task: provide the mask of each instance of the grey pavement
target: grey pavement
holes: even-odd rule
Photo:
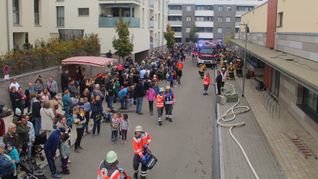
[[[279,167],[276,159],[273,154],[265,136],[257,122],[254,114],[251,110],[246,113],[239,114],[234,121],[228,123],[234,123],[243,121],[247,124],[242,127],[234,128],[233,133],[239,141],[245,150],[253,166],[261,179],[278,179],[285,178],[282,171]],[[229,128],[225,128],[219,127],[220,132],[221,146],[221,154],[222,152],[221,160],[223,164],[221,167],[224,179],[253,179],[255,178],[244,157],[239,147],[231,137],[229,133]],[[239,95],[241,101],[239,105],[249,106],[245,99],[241,97],[241,91],[237,86],[237,82],[229,80],[225,82],[232,84],[236,86],[236,91]],[[218,115],[221,115],[235,103],[227,103],[223,105],[218,104]]]
[[[94,136],[88,135],[83,138],[82,145],[84,149],[79,154],[72,152],[71,157],[72,162],[70,165],[71,174],[62,177],[66,179],[76,178],[81,179],[91,179],[96,178],[97,168],[100,161],[104,159],[108,150],[114,150],[118,153],[119,161],[119,166],[124,168],[131,175],[133,172],[132,165],[133,149],[132,144],[133,130],[136,125],[142,125],[144,129],[152,135],[153,139],[150,148],[159,161],[155,167],[150,171],[148,171],[148,178],[155,179],[211,179],[212,173],[212,117],[215,113],[212,101],[212,92],[207,96],[202,96],[202,81],[199,77],[195,63],[190,62],[186,62],[183,75],[182,85],[173,89],[176,96],[176,102],[173,113],[173,122],[164,121],[161,127],[157,125],[156,117],[148,114],[148,105],[144,99],[143,106],[143,115],[138,115],[134,113],[134,109],[129,110],[129,115],[130,129],[128,133],[128,140],[127,144],[111,144],[111,137],[110,127],[105,123],[102,124],[101,132],[100,136]],[[49,168],[45,168],[45,173],[50,176]],[[56,167],[60,167],[59,161]]]

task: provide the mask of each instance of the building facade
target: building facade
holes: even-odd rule
[[[265,1],[259,0],[254,0],[250,1],[246,0],[231,0],[227,1],[215,0],[211,1],[207,0],[198,1],[194,0],[170,0],[168,6],[168,22],[172,27],[175,32],[175,38],[176,42],[189,42],[189,33],[194,24],[195,25],[198,39],[205,40],[218,40],[223,41],[226,36],[234,33],[239,31],[240,25],[240,19],[241,15],[248,11],[252,10],[255,6],[259,5]]]
[[[243,33],[245,29],[241,29],[242,32],[234,42],[242,52],[244,47],[245,35],[248,36],[247,48],[248,56],[248,61],[247,65],[251,71],[256,68],[255,64],[263,64],[258,67],[261,71],[259,78],[264,84],[267,91],[275,100],[280,107],[281,113],[284,112],[291,116],[291,120],[296,120],[309,133],[318,140],[318,43],[318,31],[317,20],[318,16],[315,9],[318,3],[313,0],[303,3],[297,1],[269,0],[268,2],[256,8],[252,11],[242,16],[242,23],[248,24],[250,30],[249,34]],[[298,12],[307,12],[305,13],[296,13]]]
[[[99,35],[101,46],[101,54],[110,50],[115,51],[112,47],[112,40],[116,36],[115,27],[117,22],[121,17],[125,22],[129,22],[130,39],[134,44],[134,54],[148,51],[151,48],[161,47],[164,44],[163,35],[165,29],[167,16],[167,0],[74,0],[58,0],[54,1],[36,0],[3,0],[1,4],[0,38],[1,42],[0,49],[0,55],[12,49],[20,50],[25,48],[25,44],[29,44],[33,46],[37,40],[47,40],[52,37],[66,37],[70,38],[85,34],[96,33]]]

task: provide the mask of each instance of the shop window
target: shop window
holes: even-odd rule
[[[279,12],[277,18],[277,27],[282,27],[283,25],[283,12]]]
[[[304,87],[303,86],[302,95],[303,97],[301,103],[297,105],[308,115],[318,123],[318,94]]]
[[[272,70],[272,80],[271,89],[271,93],[274,97],[278,98],[279,97],[279,93],[280,79],[280,73],[277,71],[273,69]]]

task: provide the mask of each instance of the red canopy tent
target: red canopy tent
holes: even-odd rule
[[[62,60],[62,64],[66,65],[71,64],[83,65],[87,65],[99,67],[104,67],[108,65],[111,65],[117,62],[117,59],[101,57],[97,56],[75,56],[77,57],[72,57]]]

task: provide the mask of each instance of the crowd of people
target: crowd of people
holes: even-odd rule
[[[115,144],[120,133],[122,144],[127,143],[127,133],[129,127],[128,114],[124,111],[135,106],[135,112],[140,115],[143,115],[142,110],[144,97],[147,101],[151,117],[154,112],[154,105],[156,105],[158,113],[158,125],[162,125],[162,120],[163,112],[166,111],[166,120],[172,122],[172,112],[175,101],[175,96],[173,92],[174,87],[181,84],[183,62],[185,59],[184,47],[177,47],[166,53],[154,50],[150,56],[138,62],[134,62],[132,58],[128,57],[123,64],[118,64],[112,67],[108,73],[97,75],[93,81],[83,73],[83,69],[79,66],[76,68],[75,75],[71,75],[67,69],[62,72],[61,79],[61,89],[60,91],[56,80],[51,77],[45,81],[42,76],[38,76],[34,82],[29,82],[25,89],[19,84],[16,78],[13,78],[8,89],[13,111],[13,120],[6,133],[3,122],[0,140],[0,175],[3,179],[12,178],[17,178],[18,174],[17,167],[21,159],[26,160],[34,157],[33,146],[37,139],[44,138],[45,142],[42,144],[47,162],[53,178],[61,178],[63,174],[70,174],[68,167],[70,160],[70,138],[71,130],[76,130],[76,138],[74,148],[75,153],[80,153],[83,148],[81,141],[85,132],[96,136],[100,134],[101,122],[106,117],[109,121],[111,128],[111,141]],[[136,148],[135,152],[139,157],[134,160],[135,178],[139,177],[136,162],[141,162],[143,157]],[[57,149],[60,151],[61,169],[61,173],[56,167],[55,162]],[[137,141],[145,134],[140,126],[136,130],[135,140]],[[119,103],[121,112],[115,111],[114,103]],[[145,178],[146,174],[145,167],[142,166],[141,178]],[[93,121],[93,127],[92,131],[89,130],[88,125],[91,118]],[[143,142],[138,144],[140,149],[144,147],[144,143],[148,145],[150,142]],[[163,88],[161,81],[167,81],[168,85]],[[59,112],[58,107],[61,106],[64,112]],[[103,106],[104,100],[108,106]],[[62,95],[57,94],[62,91]]]

